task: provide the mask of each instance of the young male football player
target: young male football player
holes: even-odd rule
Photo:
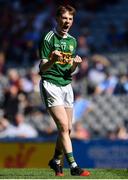
[[[55,172],[56,176],[63,176],[63,172],[61,162],[63,154],[64,153],[70,168],[71,175],[78,176],[89,176],[90,172],[86,170],[81,169],[77,164],[74,158],[73,153],[72,145],[70,137],[71,128],[72,128],[73,104],[74,99],[73,95],[73,91],[71,85],[72,75],[71,77],[72,72],[76,69],[77,65],[81,63],[82,59],[77,54],[75,57],[75,52],[77,44],[75,38],[68,34],[68,32],[73,22],[73,18],[75,14],[75,9],[69,5],[61,6],[57,9],[56,16],[57,25],[54,30],[47,33],[41,41],[39,50],[41,61],[39,66],[41,78],[40,87],[41,95],[45,102],[47,108],[49,112],[56,124],[58,129],[58,137],[56,143],[55,151],[52,160],[49,161],[49,165]]]

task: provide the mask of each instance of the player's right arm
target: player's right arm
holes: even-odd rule
[[[60,52],[56,50],[54,51],[52,51],[50,55],[50,60],[46,59],[41,59],[39,66],[40,72],[44,72],[48,70],[50,68],[51,68],[54,63],[59,60],[59,58],[63,57],[62,56]]]
[[[40,63],[39,66],[40,73],[43,72],[47,71],[50,67],[51,68],[56,61],[60,59],[58,58],[62,58],[60,57],[62,56],[59,51],[55,50],[53,50],[52,46],[48,40],[44,38],[41,42],[39,48]]]

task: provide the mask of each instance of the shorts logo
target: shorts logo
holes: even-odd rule
[[[52,104],[54,101],[50,96],[47,100],[48,104],[52,105]]]

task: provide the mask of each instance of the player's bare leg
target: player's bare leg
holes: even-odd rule
[[[57,163],[55,164],[57,164],[61,166],[59,168],[61,173],[57,173],[58,176],[62,176],[64,175],[62,170],[62,166],[64,162],[64,158],[63,147],[61,140],[61,136],[58,136],[57,138],[55,150],[53,158],[50,162],[53,163],[53,161]],[[68,123],[69,135],[70,135],[72,124],[72,117],[73,109],[71,108],[65,108],[68,118]]]
[[[72,127],[72,123],[73,115],[73,108],[67,108],[66,106],[65,111],[66,109],[66,113],[68,117],[68,123],[69,135],[70,135]]]
[[[66,110],[65,110],[64,106],[55,106],[50,108],[49,107],[49,111],[55,122],[57,126],[59,132],[60,138],[61,136],[61,141],[63,145],[65,152],[72,152],[72,148],[71,141],[69,135],[69,122]]]
[[[49,164],[52,169],[54,169],[57,176],[62,176],[63,174],[61,166],[59,161],[58,160],[58,165],[56,160],[57,158],[57,156],[55,154],[57,154],[57,152],[59,156],[59,151],[61,156],[61,154],[63,146],[66,146],[68,150],[68,145],[67,140],[65,140],[66,137],[62,135],[61,131],[63,131],[63,127],[65,129],[67,133],[69,133],[68,130],[68,117],[66,113],[65,108],[62,106],[55,106],[57,107],[53,107],[49,108],[49,111],[55,122],[57,126],[59,131],[57,132],[59,133],[56,144],[55,152],[54,157],[53,160],[50,161],[50,164]],[[70,144],[69,152],[70,151],[72,151],[71,143],[69,137],[67,136],[69,140],[68,140]],[[54,162],[56,161],[56,166]],[[61,140],[64,139],[64,141]],[[67,131],[66,129],[67,127]],[[59,160],[59,157],[58,158]]]
[[[65,109],[64,106],[57,106],[49,108],[49,111],[55,122],[58,128],[59,134],[59,135],[61,138],[61,140],[65,154],[67,160],[70,166],[71,171],[71,175],[83,176],[87,176],[91,173],[90,172],[82,170],[81,167],[80,169],[74,159],[72,151],[72,145],[69,133],[69,125],[71,125],[72,109]]]

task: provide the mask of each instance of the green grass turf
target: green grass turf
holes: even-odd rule
[[[65,176],[63,177],[58,177],[54,176],[54,172],[53,171],[49,169],[45,169],[41,168],[39,169],[35,168],[27,169],[15,169],[11,168],[13,169],[0,169],[0,179],[128,179],[128,170],[126,169],[88,169],[91,173],[92,174],[88,177],[71,176],[70,173],[69,169],[64,169],[64,172]]]

